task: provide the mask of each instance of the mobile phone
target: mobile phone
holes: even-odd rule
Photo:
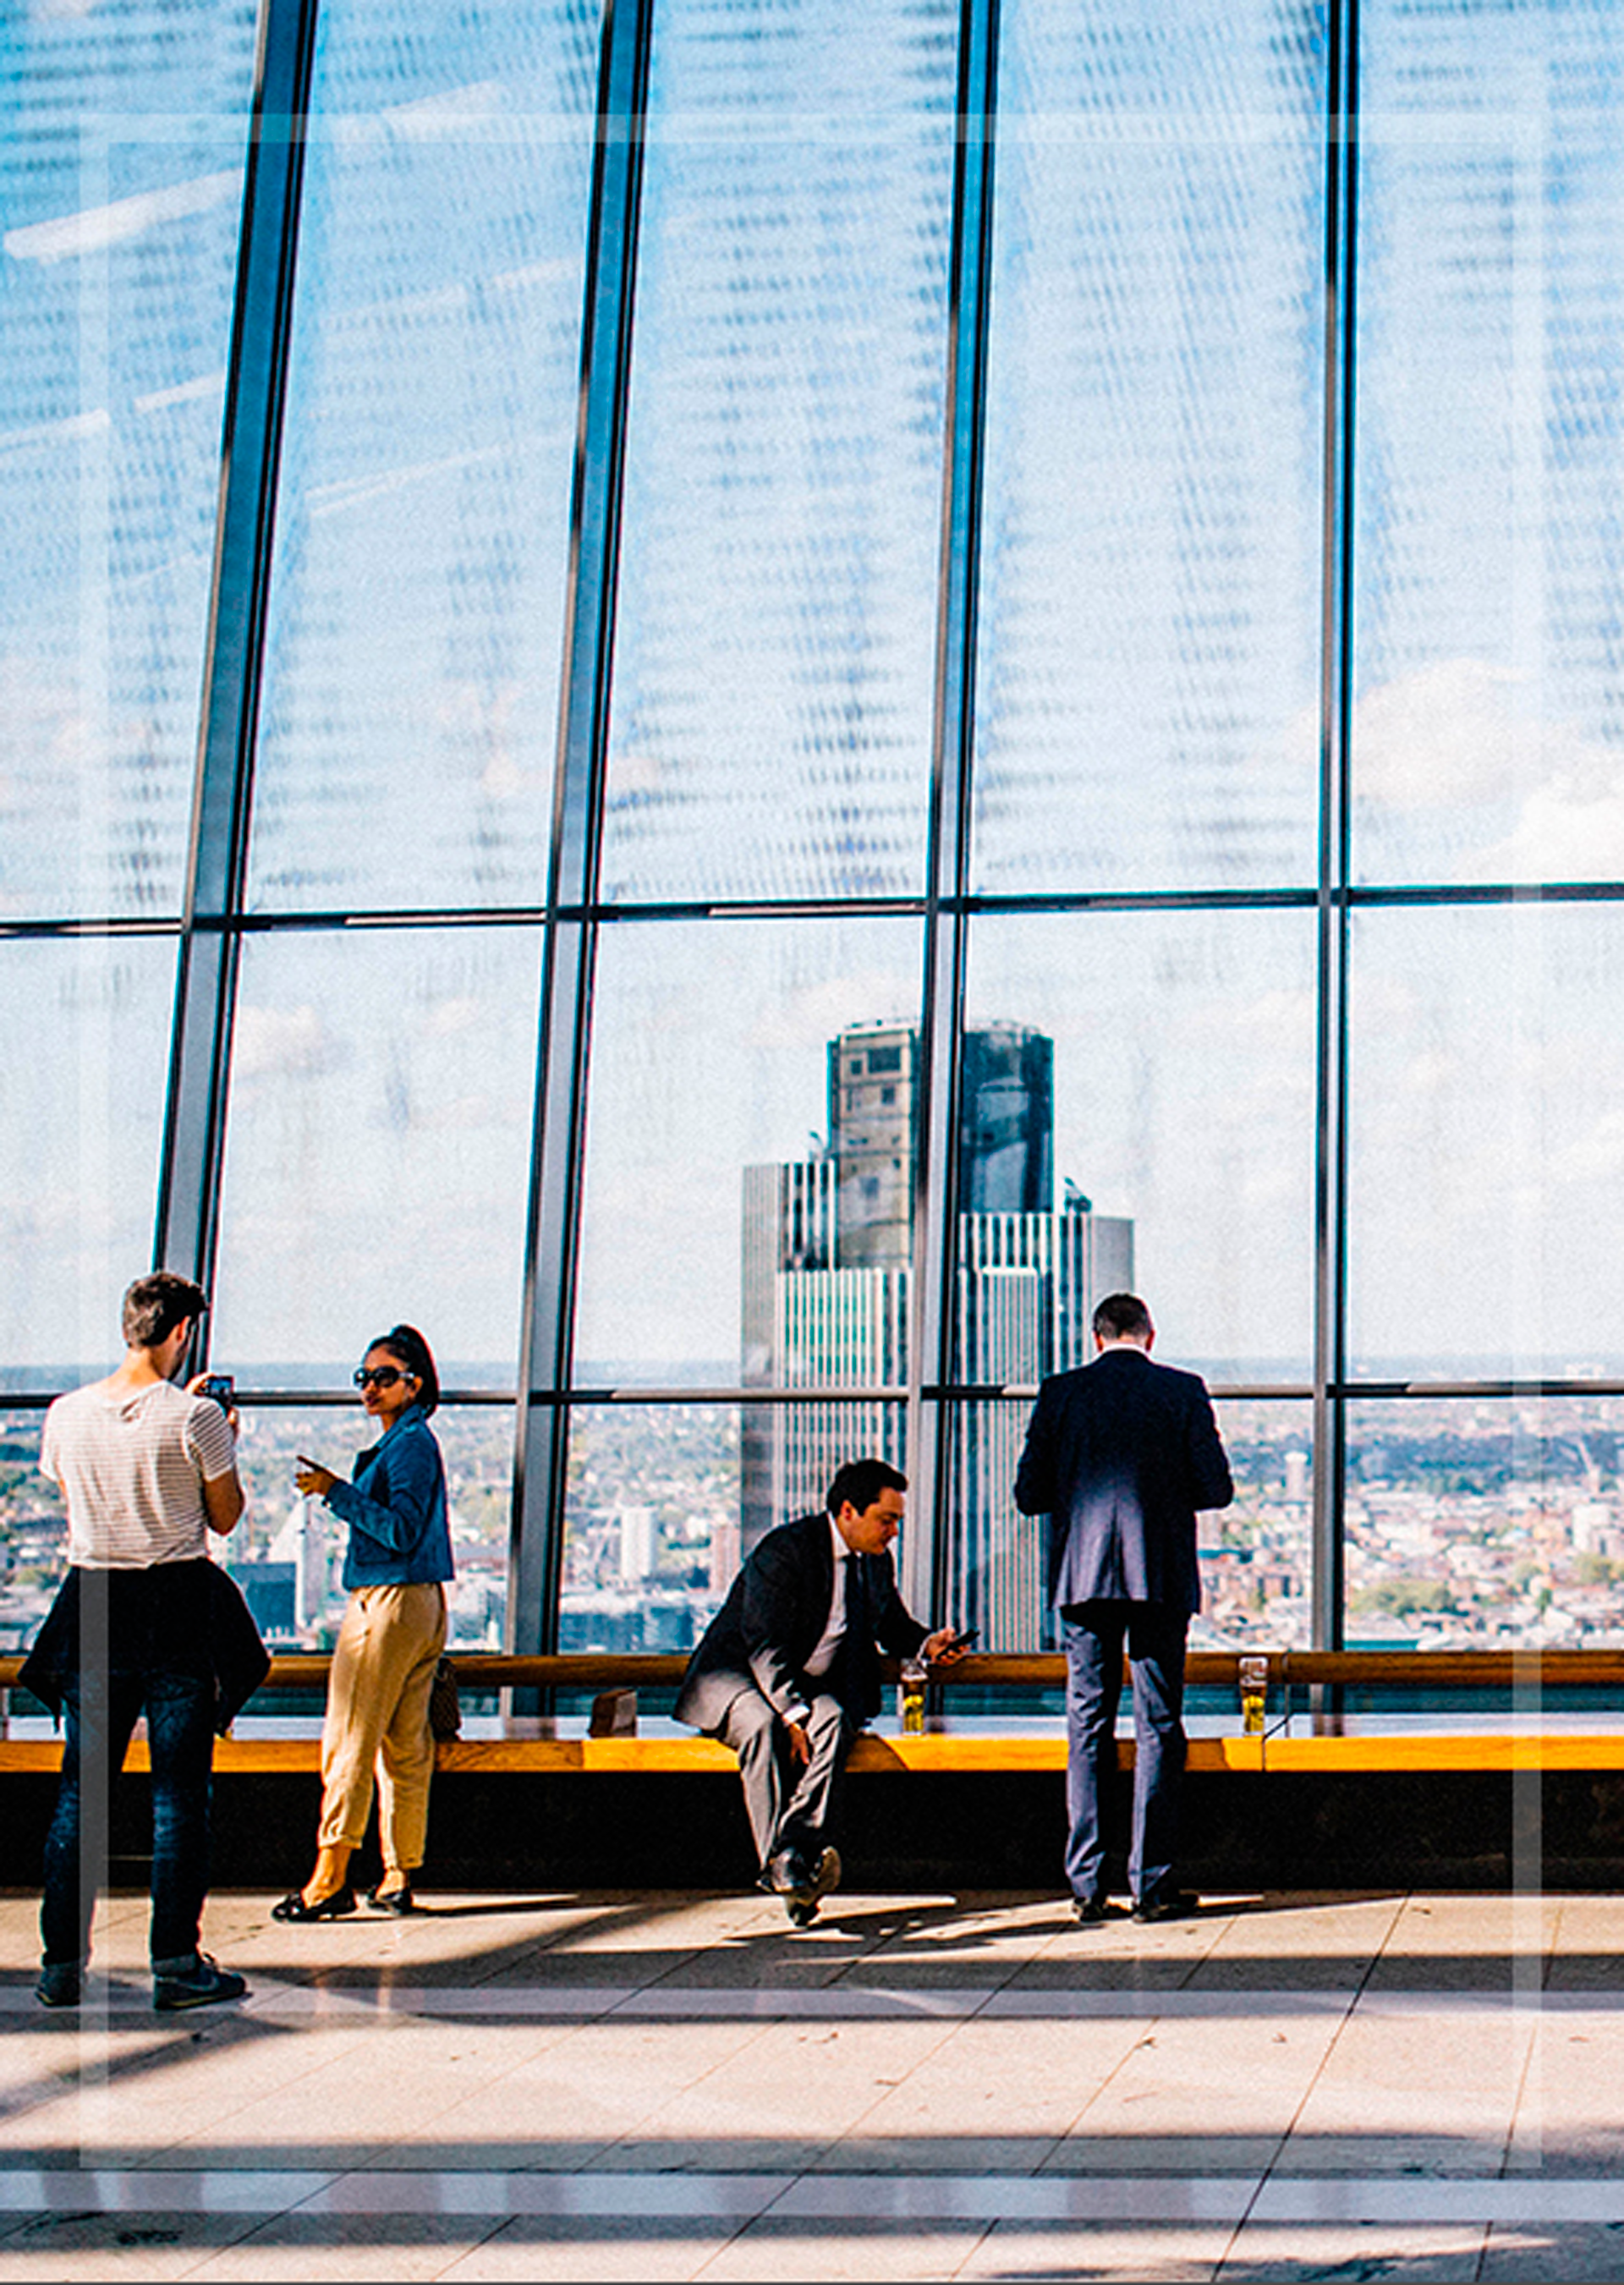
[[[979,1639],[979,1631],[978,1628],[971,1628],[955,1634],[947,1646],[950,1651],[965,1650]]]
[[[230,1409],[234,1394],[234,1378],[231,1375],[210,1374],[203,1378],[198,1393],[217,1402],[224,1409]]]

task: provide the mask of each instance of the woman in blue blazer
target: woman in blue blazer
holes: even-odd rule
[[[332,1661],[322,1747],[323,1799],[316,1866],[305,1885],[272,1908],[279,1920],[310,1920],[347,1915],[357,1908],[348,1863],[365,1833],[376,1774],[384,1873],[367,1901],[378,1909],[403,1914],[413,1909],[412,1875],[423,1860],[434,1749],[428,1713],[434,1678],[447,1634],[444,1585],[453,1571],[443,1459],[428,1421],[440,1399],[437,1372],[428,1344],[417,1329],[402,1323],[371,1345],[355,1377],[367,1414],[384,1426],[381,1441],[357,1456],[351,1481],[301,1455],[294,1480],[302,1493],[319,1496],[349,1527],[342,1583],[351,1591]]]

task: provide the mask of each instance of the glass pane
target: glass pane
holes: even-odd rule
[[[769,1528],[820,1508],[830,1480],[843,1462],[873,1454],[904,1467],[905,1409],[901,1405],[583,1407],[572,1411],[560,1648],[605,1651],[686,1651],[696,1642],[725,1598],[742,1559]]]
[[[1308,1642],[1313,1459],[1312,1417],[1306,1402],[1220,1399],[1215,1407],[1237,1489],[1232,1507],[1202,1517],[1198,1538],[1204,1608],[1191,1628],[1191,1647],[1199,1649],[1299,1646]],[[942,1621],[980,1629],[977,1651],[1017,1653],[1057,1646],[1047,1595],[1048,1527],[1046,1519],[1024,1517],[1014,1507],[1013,1487],[1031,1416],[1032,1396],[1024,1393],[1019,1402],[979,1402],[953,1407],[952,1468],[946,1530],[946,1568],[950,1599]]]
[[[656,15],[639,275],[603,883],[609,898],[855,894],[919,889],[929,777],[957,12],[940,0],[852,8],[843,0],[663,0]]]
[[[226,1559],[271,1647],[331,1648],[347,1601],[341,1582],[346,1530],[319,1500],[302,1497],[292,1483],[295,1457],[309,1454],[349,1478],[357,1454],[377,1440],[358,1406],[258,1406],[248,1400],[242,1407],[238,1468],[250,1496],[247,1512],[225,1544]],[[511,1407],[445,1405],[432,1420],[445,1463],[456,1578],[448,1590],[451,1643],[500,1649],[505,1610],[514,1454],[514,1414]]]
[[[914,1147],[913,1085],[922,956],[917,922],[630,923],[604,930],[598,955],[576,1353],[577,1385],[714,1386],[900,1385]]]
[[[220,1368],[258,1387],[328,1388],[340,1386],[368,1339],[401,1319],[418,1324],[429,1340],[447,1386],[511,1386],[518,1339],[536,1054],[539,950],[537,931],[518,929],[267,935],[246,942],[234,1035],[211,1355]]]
[[[255,7],[231,0],[168,0],[164,7],[13,6],[0,12],[0,82],[6,90],[6,129],[0,141],[0,521],[7,535],[0,585],[0,712],[6,726],[0,778],[0,914],[70,917],[180,909],[214,539],[224,385],[254,51]]]
[[[544,897],[567,556],[596,64],[596,8],[583,0],[352,0],[321,13],[315,102],[320,121],[308,162],[262,734],[250,895],[259,907],[336,909],[538,904]]]
[[[984,916],[972,923],[967,1001],[969,1038],[1024,1037],[1052,1064],[1052,1170],[1027,1205],[990,1189],[988,1212],[967,1215],[961,1259],[1027,1288],[1027,1332],[1006,1331],[998,1339],[1032,1343],[1040,1370],[1071,1360],[1087,1339],[1086,1317],[1099,1292],[1130,1284],[1149,1300],[1166,1360],[1231,1381],[1302,1381],[1308,1370],[1312,1338],[1315,946],[1312,913],[1275,911]],[[1021,1372],[966,1372],[965,1378],[1034,1378]]]
[[[1356,1371],[1377,1377],[1617,1377],[1624,1368],[1616,1270],[1624,1233],[1624,910],[1612,906],[1526,906],[1361,913],[1353,939],[1350,1173],[1351,1351]]]
[[[66,1553],[66,1514],[58,1489],[37,1468],[43,1409],[0,1411],[0,1657],[25,1653],[47,1612],[64,1573]]]
[[[1198,1541],[1204,1608],[1190,1631],[1192,1648],[1301,1648],[1310,1643],[1314,1450],[1312,1410],[1308,1403],[1219,1397],[1214,1402],[1219,1427],[1228,1455],[1237,1495],[1230,1508],[1204,1516]]]
[[[1094,0],[1014,0],[1004,8],[989,379],[975,858],[977,885],[992,891],[1212,886],[1312,879],[1317,800],[1325,43],[1322,8],[1284,0],[1192,0],[1173,12],[1151,0],[1102,7]]]
[[[152,1267],[156,1190],[175,984],[174,938],[13,939],[0,946],[0,1001],[5,1007],[5,1053],[0,1059],[0,1248],[6,1271],[0,1282],[0,1386],[53,1390],[101,1375],[122,1355],[119,1305],[127,1284]]]
[[[1619,1487],[1624,1402],[1598,1398],[1361,1401],[1348,1409],[1346,1637],[1349,1648],[1587,1647],[1617,1644],[1624,1634],[1624,1501]]]
[[[1619,342],[1624,320],[1624,94],[1619,75],[1617,12],[1603,0],[1530,0],[1527,5],[1462,9],[1455,0],[1374,0],[1365,9],[1361,136],[1356,699],[1353,745],[1358,871],[1368,881],[1612,878],[1624,872],[1624,776],[1618,742],[1624,712],[1624,629],[1617,602],[1624,552],[1624,401],[1619,388]]]

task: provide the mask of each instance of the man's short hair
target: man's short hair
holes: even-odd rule
[[[1119,1292],[1104,1297],[1094,1309],[1092,1323],[1094,1336],[1104,1341],[1125,1339],[1142,1341],[1155,1331],[1146,1304],[1134,1293]]]
[[[842,1465],[829,1485],[825,1504],[829,1515],[837,1517],[843,1505],[849,1502],[860,1515],[875,1504],[884,1488],[906,1492],[908,1480],[901,1472],[878,1457],[867,1457]]]
[[[132,1282],[123,1298],[122,1318],[125,1343],[132,1348],[151,1349],[156,1347],[182,1323],[200,1319],[208,1309],[208,1297],[200,1285],[175,1273],[158,1270]]]

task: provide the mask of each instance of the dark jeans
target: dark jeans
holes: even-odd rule
[[[757,1857],[764,1869],[783,1850],[795,1849],[814,1862],[823,1843],[836,1785],[857,1729],[834,1693],[820,1692],[812,1699],[807,1726],[811,1760],[802,1766],[791,1755],[787,1725],[753,1684],[741,1690],[729,1706],[723,1724],[715,1734],[736,1752]]]
[[[1128,1883],[1136,1900],[1149,1901],[1171,1886],[1186,1742],[1181,1716],[1187,1614],[1166,1606],[1117,1600],[1097,1600],[1063,1608],[1067,1684],[1069,1839],[1065,1867],[1073,1895],[1082,1899],[1102,1893],[1105,1859],[1102,1798],[1117,1771],[1115,1731],[1126,1644],[1131,1672],[1136,1742]]]
[[[155,1961],[195,1954],[208,1880],[215,1688],[210,1676],[160,1668],[95,1673],[66,1683],[64,1695],[65,1747],[57,1804],[45,1846],[42,1932],[45,1961],[62,1964],[86,1959],[97,1891],[106,1880],[111,1789],[138,1716],[145,1713],[151,1763],[153,1827],[150,1956]]]

